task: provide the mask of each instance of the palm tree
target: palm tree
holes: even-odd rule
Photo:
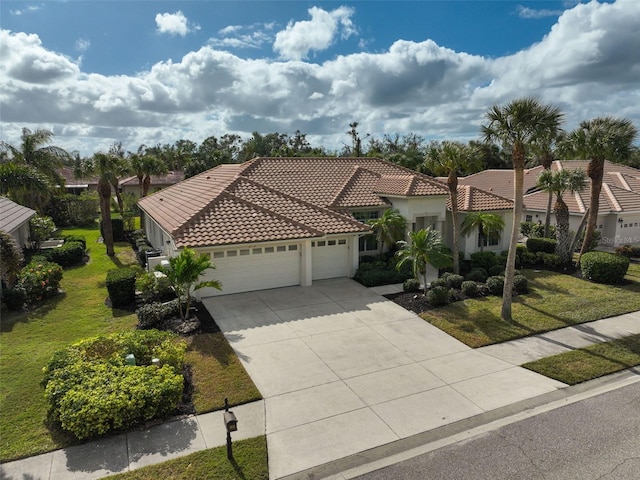
[[[481,129],[485,142],[492,142],[498,141],[502,143],[503,147],[511,149],[514,172],[514,195],[513,226],[505,273],[505,284],[502,303],[501,318],[506,321],[512,322],[512,294],[515,271],[516,250],[519,230],[519,224],[523,210],[523,187],[525,160],[527,156],[527,149],[540,138],[551,137],[560,130],[560,126],[563,118],[563,113],[555,106],[541,104],[538,100],[531,98],[524,98],[515,100],[503,106],[494,105],[486,115],[489,124],[482,125]]]
[[[586,173],[582,170],[562,170],[555,172],[549,170],[545,170],[539,175],[537,184],[543,190],[547,192],[551,195],[556,195],[556,202],[553,209],[556,219],[557,226],[556,231],[556,252],[562,259],[565,264],[571,262],[572,256],[572,252],[571,247],[572,243],[569,234],[569,209],[563,198],[564,193],[568,191],[572,193],[583,190],[586,183]]]
[[[179,255],[169,258],[169,266],[157,265],[156,269],[167,276],[169,283],[172,287],[177,295],[180,314],[183,321],[189,318],[189,314],[191,298],[191,292],[206,287],[216,288],[221,291],[222,285],[218,280],[202,281],[198,282],[199,277],[204,274],[206,270],[215,268],[207,254],[202,254],[196,257],[195,251],[186,247]]]
[[[427,266],[431,265],[436,268],[444,268],[452,264],[452,258],[440,235],[437,231],[430,228],[426,228],[415,232],[409,232],[410,242],[403,241],[397,242],[401,249],[395,254],[399,259],[396,267],[399,271],[406,262],[411,262],[413,274],[416,279],[420,280],[424,287],[424,291],[426,294],[427,282],[426,278],[427,270]]]
[[[503,231],[505,224],[501,216],[496,214],[483,212],[470,212],[465,217],[461,226],[461,233],[466,236],[478,231],[479,237],[480,251],[482,252],[486,243],[490,240],[498,240],[502,231]]]
[[[476,170],[480,167],[479,162],[479,158],[476,150],[459,142],[449,141],[445,141],[441,143],[432,143],[427,152],[425,161],[423,165],[435,175],[441,176],[448,175],[447,181],[451,206],[453,229],[453,246],[452,250],[453,260],[453,272],[459,274],[459,229],[457,189],[458,185],[458,174],[466,174]]]
[[[30,206],[42,213],[43,207],[50,197],[54,186],[63,187],[64,181],[58,170],[65,162],[71,159],[70,154],[60,147],[49,145],[53,136],[51,130],[39,129],[34,132],[24,127],[21,136],[21,145],[17,147],[5,142],[0,142],[0,150],[9,154],[7,163],[27,168],[36,173],[42,178],[47,180],[47,188],[34,188],[33,182],[24,185],[20,188],[13,188],[13,198],[22,204]],[[19,172],[22,176],[27,171],[23,169]]]
[[[631,155],[633,143],[638,133],[637,129],[629,120],[609,117],[600,117],[581,122],[578,128],[569,133],[563,146],[563,154],[591,160],[586,171],[591,181],[590,203],[588,213],[587,226],[578,261],[582,255],[589,248],[596,228],[604,169],[604,161],[619,162],[626,159]]]
[[[38,192],[42,194],[50,192],[52,188],[50,181],[33,167],[26,165],[10,162],[6,163],[0,163],[0,194],[9,196],[19,203],[22,198],[25,192]]]
[[[383,253],[385,244],[390,244],[391,246],[405,237],[406,221],[397,209],[387,209],[380,218],[375,219],[371,219],[367,222],[372,228],[380,245],[380,252]]]
[[[98,184],[97,188],[100,199],[100,206],[102,221],[102,226],[103,240],[106,247],[106,252],[108,256],[115,256],[112,225],[111,220],[111,202],[112,188],[113,184],[118,184],[118,176],[123,169],[123,159],[113,154],[98,152],[90,159],[77,161],[74,170],[74,175],[78,178],[90,177],[94,175],[98,177]]]
[[[131,169],[136,175],[138,179],[140,191],[140,199],[148,194],[151,182],[151,176],[156,175],[165,175],[168,170],[166,165],[161,159],[154,155],[147,153],[142,153],[142,146],[136,154],[132,154],[129,161],[130,163]]]

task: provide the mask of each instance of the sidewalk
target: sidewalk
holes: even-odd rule
[[[158,425],[145,430],[133,431],[127,433],[0,465],[0,480],[91,480],[184,456],[198,451],[226,445],[226,432],[223,420],[223,410],[197,416],[192,416]],[[265,412],[263,400],[231,408],[238,419],[238,431],[232,434],[233,441],[265,435]]]

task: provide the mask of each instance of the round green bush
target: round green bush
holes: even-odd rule
[[[491,267],[488,272],[489,276],[499,276],[504,275],[504,271],[505,267],[501,265],[496,265],[492,267]]]
[[[526,246],[529,251],[535,253],[542,252],[551,254],[555,252],[557,242],[555,239],[547,238],[529,238],[527,241]]]
[[[42,383],[52,419],[60,422],[62,428],[80,439],[84,439],[139,425],[151,419],[164,417],[173,413],[181,398],[184,380],[182,375],[186,345],[185,341],[177,341],[176,336],[165,332],[151,330],[126,332],[99,336],[78,342],[54,353],[45,369]],[[135,355],[136,365],[128,365],[126,359],[129,354]],[[152,365],[152,358],[159,358],[160,366]]]
[[[472,269],[478,268],[482,268],[488,271],[491,267],[497,264],[497,259],[496,255],[492,252],[476,252],[470,255],[471,261]]]
[[[472,281],[481,283],[485,283],[488,277],[488,273],[485,269],[481,268],[476,268],[471,270],[464,278],[468,281]]]
[[[414,278],[406,279],[403,283],[403,291],[408,293],[413,292],[418,292],[420,289],[420,281]]]
[[[514,290],[519,293],[524,294],[524,293],[528,293],[528,282],[527,278],[523,275],[517,273],[514,277],[513,286]]]
[[[106,279],[106,284],[110,299],[113,307],[121,307],[131,305],[135,300],[135,286],[137,274],[137,270],[127,267],[116,269],[108,271]]]
[[[505,280],[503,276],[492,276],[487,279],[486,285],[488,290],[490,294],[499,296],[503,294],[504,286],[504,280]]]
[[[430,288],[427,292],[426,297],[429,304],[433,306],[442,306],[447,304],[449,300],[449,288],[445,286],[438,286]]]
[[[580,261],[580,265],[583,278],[599,283],[608,284],[617,284],[623,281],[628,269],[630,262],[628,257],[607,252],[593,251],[582,255]]]
[[[464,281],[464,277],[460,275],[452,273],[445,273],[441,278],[445,279],[446,283],[446,284],[449,288],[460,289],[461,287],[462,282]]]
[[[477,282],[473,281],[464,281],[461,285],[461,289],[462,293],[468,297],[477,297],[480,291],[479,285]]]
[[[521,263],[524,265],[534,265],[538,263],[538,258],[535,252],[526,251],[522,253],[521,259]]]
[[[46,261],[32,261],[22,269],[18,277],[18,281],[16,287],[24,290],[27,304],[32,304],[37,302],[54,296],[58,294],[60,281],[63,277],[62,267],[58,264]]]
[[[446,287],[447,285],[447,281],[443,278],[437,278],[431,282],[429,286],[430,288],[439,287]]]

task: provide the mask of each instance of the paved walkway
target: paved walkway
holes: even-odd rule
[[[521,363],[590,344],[640,332],[640,312],[625,315],[484,348],[473,350],[379,295],[398,291],[398,286],[367,289],[347,279],[314,283],[314,287],[300,287],[219,297],[207,302],[213,315],[266,400],[233,408],[240,422],[234,440],[267,434],[271,479],[282,478],[362,452],[469,419],[477,418],[546,394],[552,395],[567,386],[518,367]],[[95,479],[225,444],[222,411],[168,422],[155,427],[0,465],[1,480],[39,479],[44,480]]]

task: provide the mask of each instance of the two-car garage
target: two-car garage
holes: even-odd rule
[[[352,275],[352,263],[348,237],[338,237],[307,242],[308,249],[301,243],[293,243],[235,246],[220,248],[208,252],[216,269],[207,274],[206,279],[214,279],[220,281],[223,287],[221,291],[210,288],[203,289],[198,293],[202,297],[237,293],[304,284],[303,278],[305,274],[303,266],[306,262],[302,255],[308,255],[311,251],[311,280],[345,277]]]

